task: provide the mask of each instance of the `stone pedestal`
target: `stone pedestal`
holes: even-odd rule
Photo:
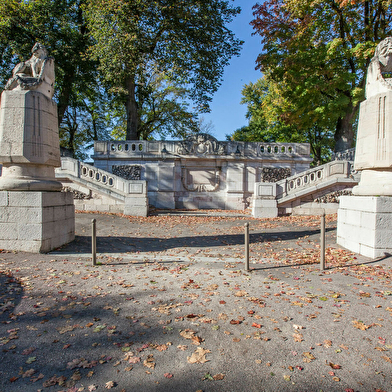
[[[4,91],[1,96],[0,119],[0,161],[3,166],[0,181],[0,190],[31,191],[60,191],[63,185],[55,179],[54,167],[60,167],[60,156],[57,117],[57,106],[51,99],[39,92],[33,91],[14,90],[12,91]]]
[[[269,183],[257,183],[255,184],[253,200],[252,201],[252,213],[253,217],[258,218],[273,218],[278,216],[278,210],[276,198],[277,190],[277,183]]]
[[[69,242],[74,239],[75,217],[73,199],[72,193],[58,192],[30,192],[0,191],[0,248],[2,249],[40,253],[48,252]]]
[[[338,214],[337,241],[338,244],[352,251],[371,258],[383,257],[386,254],[392,254],[392,197],[384,196],[341,196]]]
[[[387,91],[370,97],[361,103],[358,127],[354,169],[361,172],[360,184],[353,188],[353,194],[367,196],[367,195],[388,196],[392,196],[392,156],[390,152],[392,151],[392,122],[388,113],[392,113],[392,91]]]

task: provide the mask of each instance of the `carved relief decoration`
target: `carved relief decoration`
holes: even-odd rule
[[[212,175],[211,171],[205,170],[195,170],[193,171],[187,168],[182,168],[181,175],[181,181],[183,186],[187,191],[192,192],[215,192],[219,189],[220,183],[220,179],[221,169],[219,168],[215,169],[214,173]],[[197,178],[192,178],[195,176],[195,172],[199,172],[204,179],[204,181]],[[206,178],[209,183],[205,181]]]
[[[200,156],[209,155],[223,155],[225,152],[225,148],[223,144],[219,142],[213,137],[207,134],[196,134],[198,135],[193,135],[181,142],[178,148],[178,154],[183,155],[196,155]]]
[[[261,169],[261,181],[264,182],[274,183],[291,176],[291,169],[289,168],[281,168],[265,167]]]
[[[113,165],[112,168],[112,173],[127,180],[141,180],[141,166],[137,165]]]

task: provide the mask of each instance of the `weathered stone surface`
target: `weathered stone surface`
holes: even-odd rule
[[[388,37],[377,46],[375,54],[368,68],[366,86],[366,100],[361,103],[358,127],[355,160],[354,166],[356,170],[362,171],[360,184],[352,190],[354,195],[369,195],[392,196],[392,123],[389,118],[392,111],[392,80],[390,77],[392,70],[392,37]]]
[[[60,166],[60,157],[57,118],[57,108],[54,102],[39,92],[15,90],[16,91],[4,91],[1,96],[0,119],[0,161],[3,165],[0,180],[0,189],[7,190],[61,190],[61,185],[55,180],[54,167]]]
[[[371,258],[383,257],[386,253],[392,255],[392,197],[354,196],[340,196],[340,206],[338,212],[337,243],[345,247],[350,250]]]
[[[0,191],[0,248],[4,249],[31,252],[36,253],[40,252],[43,253],[48,252],[69,242],[74,239],[74,207],[72,194],[64,192],[28,192]]]
[[[39,92],[43,94],[50,99],[53,97],[54,91],[55,72],[54,59],[48,56],[48,53],[44,45],[36,43],[32,49],[32,55],[30,59],[24,62],[17,64],[13,70],[13,76],[8,81],[5,87],[5,90],[31,90]]]
[[[309,144],[281,143],[251,143],[219,141],[208,135],[197,135],[184,141],[135,141],[113,142],[96,142],[94,148],[94,165],[96,169],[121,174],[115,170],[129,166],[141,166],[141,181],[147,181],[149,204],[157,208],[192,208],[246,209],[250,205],[255,183],[268,180],[272,182],[285,177],[290,173],[296,174],[308,168],[311,160]]]

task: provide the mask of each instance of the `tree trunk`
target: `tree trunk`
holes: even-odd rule
[[[59,100],[57,110],[58,108],[58,123],[59,127],[63,120],[64,116],[69,104],[70,96],[73,86],[73,77],[65,77],[66,83],[64,83],[61,95],[59,96]]]
[[[125,105],[126,107],[127,124],[126,135],[126,140],[139,140],[138,129],[138,110],[137,103],[135,97],[135,84],[134,77],[129,77],[126,81],[126,88],[128,93]]]
[[[354,147],[354,138],[353,121],[356,115],[359,108],[358,104],[354,108],[351,103],[348,107],[346,112],[344,116],[338,119],[336,126],[336,129],[334,137],[335,141],[335,152],[342,151],[349,149]]]

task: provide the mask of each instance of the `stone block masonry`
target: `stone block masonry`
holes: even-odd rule
[[[363,255],[372,258],[382,257],[386,254],[392,254],[392,197],[362,196],[341,196],[338,214],[337,243],[352,251]]]
[[[67,243],[74,239],[75,217],[73,199],[72,193],[64,192],[30,192],[0,191],[0,249],[23,251],[37,253],[46,253]]]

